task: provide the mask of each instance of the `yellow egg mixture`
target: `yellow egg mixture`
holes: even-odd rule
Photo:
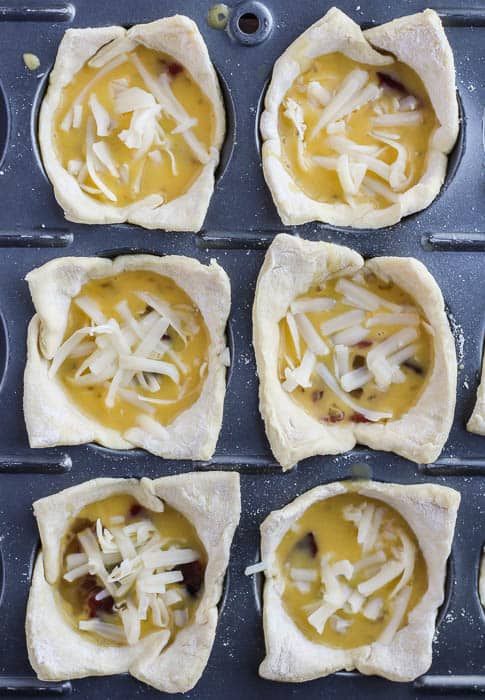
[[[358,507],[369,503],[384,510],[381,529],[402,530],[416,547],[417,553],[411,582],[412,590],[401,627],[406,624],[407,615],[417,604],[427,590],[428,580],[426,564],[414,534],[408,524],[396,510],[380,501],[350,492],[320,501],[312,505],[285,535],[277,550],[277,560],[285,583],[283,601],[286,610],[303,634],[312,641],[336,648],[352,649],[376,641],[387,625],[392,611],[392,601],[388,598],[399,578],[395,578],[370,597],[380,597],[384,603],[382,614],[377,620],[369,620],[360,612],[352,613],[339,609],[339,617],[352,622],[345,632],[338,632],[329,621],[320,635],[308,621],[309,610],[321,600],[322,586],[319,576],[309,584],[309,592],[300,592],[288,576],[292,567],[309,569],[318,573],[322,555],[333,554],[331,561],[346,559],[353,564],[362,558],[361,546],[357,543],[357,529],[353,522],[343,519],[343,509],[349,506]],[[364,569],[354,574],[349,583],[353,588],[368,578],[372,570]],[[382,539],[382,550],[391,558],[396,539]]]
[[[92,119],[89,99],[93,94],[111,116],[110,134],[102,137],[95,135],[95,140],[104,142],[108,146],[119,173],[125,165],[129,168],[129,177],[117,177],[104,168],[99,174],[105,184],[116,197],[116,202],[111,201],[102,193],[89,193],[98,200],[124,206],[150,195],[162,195],[164,202],[169,202],[187,191],[200,174],[202,166],[187,143],[182,133],[172,133],[177,126],[175,120],[162,111],[158,121],[164,132],[163,140],[168,144],[170,152],[154,144],[150,151],[157,151],[161,157],[156,160],[146,154],[140,157],[119,138],[121,132],[129,128],[132,112],[115,114],[112,81],[127,80],[129,87],[137,87],[145,91],[149,90],[132,61],[128,60],[99,77],[81,102],[82,108],[82,119],[79,128],[62,129],[62,124],[73,104],[83,90],[102,70],[85,64],[63,90],[61,103],[56,114],[53,136],[56,150],[61,163],[67,170],[69,161],[86,161],[86,135],[88,119]],[[170,56],[140,46],[133,52],[141,61],[154,80],[161,74],[169,75],[172,92],[191,118],[195,118],[198,122],[190,129],[207,151],[213,142],[214,130],[214,113],[210,101],[188,72]],[[99,189],[87,174],[82,183],[89,188]]]
[[[116,308],[119,302],[126,301],[132,314],[139,320],[149,311],[146,303],[136,296],[136,292],[145,292],[166,302],[176,311],[184,313],[190,323],[186,324],[187,344],[169,327],[165,339],[188,370],[181,378],[184,388],[183,396],[178,400],[180,389],[168,376],[156,375],[161,386],[159,391],[151,392],[139,385],[135,386],[137,394],[148,398],[172,401],[167,404],[145,404],[152,407],[151,417],[165,425],[169,424],[181,413],[190,407],[199,398],[206,375],[204,366],[208,358],[209,334],[200,311],[189,297],[172,279],[148,271],[127,271],[115,276],[88,281],[82,288],[78,296],[93,299],[107,318],[113,318],[121,323],[122,319]],[[113,408],[108,408],[104,402],[109,388],[104,384],[81,386],[74,382],[73,377],[85,359],[84,357],[68,357],[59,369],[58,376],[71,399],[87,415],[95,419],[105,426],[122,432],[135,425],[141,410],[118,395]],[[89,317],[71,301],[67,327],[64,340],[68,339],[76,330],[90,325]]]
[[[81,634],[94,639],[100,644],[115,644],[92,632],[79,630],[78,621],[91,619],[97,615],[112,624],[121,626],[121,621],[118,614],[106,611],[100,603],[96,612],[93,602],[94,594],[103,588],[103,583],[96,577],[88,575],[69,583],[61,577],[66,571],[65,557],[82,551],[76,534],[89,527],[93,527],[98,519],[109,529],[112,518],[124,517],[126,525],[149,518],[164,541],[164,548],[174,546],[193,549],[200,552],[202,582],[207,559],[205,550],[192,524],[178,511],[165,504],[163,512],[159,513],[142,508],[132,496],[124,494],[114,496],[85,506],[72,522],[61,544],[63,564],[62,575],[56,585],[58,596],[62,609],[75,629]],[[193,620],[201,592],[191,595],[186,589],[183,583],[167,584],[167,590],[175,590],[182,594],[182,600],[171,606],[172,610],[185,608],[188,612],[188,621]],[[151,611],[149,609],[147,619],[141,621],[140,639],[153,632],[160,631],[160,627],[153,624]],[[168,628],[171,635],[169,643],[173,641],[178,631],[171,614]],[[109,600],[105,608],[110,608],[113,600]],[[129,595],[135,595],[133,591]]]
[[[379,390],[372,380],[360,388],[350,392],[348,396],[360,406],[375,411],[392,412],[392,420],[400,418],[417,402],[425,387],[433,365],[433,345],[428,331],[421,324],[416,327],[418,336],[412,343],[416,348],[413,358],[399,366],[405,377],[404,383],[393,383],[384,391]],[[358,410],[350,408],[329,388],[315,371],[311,376],[312,384],[310,388],[297,387],[291,394],[294,401],[317,420],[331,424],[345,422],[366,422]],[[337,279],[330,279],[323,286],[313,287],[300,298],[328,298],[336,300],[336,304],[330,311],[310,312],[305,314],[317,331],[322,323],[342,314],[353,310],[336,290]],[[350,371],[365,366],[367,354],[373,347],[401,329],[399,325],[376,325],[371,327],[365,339],[356,345],[349,347]],[[384,299],[404,307],[410,306],[425,319],[412,298],[391,281],[384,281],[371,273],[366,273],[359,284]],[[280,381],[284,382],[284,371],[289,365],[288,361],[296,365],[298,361],[286,318],[280,320],[279,373]],[[331,350],[329,354],[318,358],[318,362],[324,363],[333,374],[334,358],[331,338],[323,337]],[[364,313],[366,322],[377,314],[390,313],[388,309],[382,308]],[[305,341],[300,337],[302,355],[306,347]]]
[[[372,119],[378,116],[374,110],[376,106],[384,113],[395,113],[395,100],[404,97],[399,90],[385,88],[379,98],[369,102],[346,117],[344,136],[360,145],[376,146],[380,149],[377,156],[383,163],[390,164],[396,159],[396,151],[375,138],[370,132],[377,132],[383,135],[399,135],[397,142],[407,149],[409,160],[406,171],[409,181],[404,189],[408,189],[418,182],[424,171],[430,137],[438,124],[433,108],[421,80],[409,66],[397,61],[389,66],[378,67],[361,64],[340,53],[333,53],[316,58],[309,69],[296,78],[281,104],[279,112],[279,131],[283,148],[283,162],[303,192],[312,199],[328,203],[344,203],[346,199],[336,171],[318,166],[311,161],[313,156],[337,156],[336,152],[327,144],[328,134],[324,128],[313,139],[311,133],[319,119],[324,107],[308,97],[306,90],[309,83],[315,80],[332,93],[338,90],[349,73],[357,67],[369,73],[368,84],[383,84],[378,73],[387,75],[402,85],[408,94],[416,97],[422,118],[421,123],[402,126],[373,126]],[[285,114],[289,97],[302,107],[306,127],[304,136],[305,156],[309,166],[306,170],[301,166],[297,134],[294,123]],[[360,188],[356,202],[371,202],[377,208],[383,208],[393,203],[379,194],[364,191]],[[389,186],[373,172],[371,177],[384,185]]]

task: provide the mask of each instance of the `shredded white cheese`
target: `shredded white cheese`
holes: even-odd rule
[[[384,114],[373,117],[372,121],[375,126],[390,126],[388,127],[404,126],[420,124],[423,119],[422,113],[418,111],[411,112],[402,112],[395,114]]]
[[[319,297],[317,298],[301,298],[292,302],[290,305],[291,314],[306,313],[319,312],[331,310],[337,302],[331,298]]]
[[[316,125],[310,134],[310,138],[314,139],[327,124],[335,120],[339,112],[359,91],[365,84],[369,77],[367,72],[359,69],[355,69],[348,74],[344,80],[340,88],[332,99],[325,107]]]
[[[101,137],[108,136],[110,132],[110,117],[108,112],[99,101],[95,93],[92,93],[89,98],[88,103],[96,123],[96,129],[97,135]]]
[[[336,380],[326,366],[322,363],[316,365],[316,372],[320,375],[324,382],[335,394],[341,401],[370,421],[375,422],[382,419],[392,418],[392,412],[379,412],[370,410],[360,405],[349,397],[339,386]]]
[[[317,356],[327,355],[329,351],[327,346],[314,327],[312,323],[305,315],[300,313],[295,315],[295,320],[297,327],[309,349]]]
[[[49,372],[54,377],[67,357],[82,357],[83,359],[71,381],[75,384],[88,386],[97,384],[107,387],[105,403],[108,408],[113,407],[118,396],[147,414],[153,413],[155,409],[150,403],[173,403],[182,399],[187,394],[186,383],[181,381],[181,373],[186,375],[189,369],[172,347],[171,341],[163,340],[164,335],[170,327],[183,338],[185,344],[188,340],[187,333],[198,329],[187,326],[187,332],[183,326],[191,320],[187,316],[182,320],[181,313],[162,300],[141,293],[144,300],[152,309],[140,320],[135,320],[125,300],[118,304],[117,311],[123,319],[121,326],[114,318],[106,319],[95,301],[85,296],[78,297],[73,301],[87,316],[91,325],[77,330],[63,343],[54,356]],[[140,386],[147,391],[159,391],[161,386],[159,378],[164,376],[178,385],[178,396],[174,399],[149,399],[138,392]],[[139,426],[166,440],[167,432],[163,426],[154,427],[157,421],[151,420]]]
[[[200,553],[195,550],[172,545],[168,548],[150,519],[145,518],[127,525],[123,516],[110,519],[110,528],[105,527],[99,518],[96,523],[96,535],[88,528],[78,533],[77,538],[84,552],[68,555],[65,560],[68,571],[63,575],[65,580],[71,582],[89,573],[101,580],[104,588],[94,597],[98,602],[112,596],[114,600],[113,610],[108,617],[120,622],[108,622],[105,617],[79,621],[79,629],[94,633],[106,639],[122,644],[134,645],[139,641],[141,633],[141,621],[147,618],[148,609],[152,610],[152,623],[159,627],[169,628],[171,618],[177,627],[185,626],[188,621],[188,608],[176,608],[171,613],[168,606],[175,606],[185,600],[178,585],[184,582],[183,573],[175,567],[194,562],[200,559]],[[114,564],[114,568],[109,573],[106,567]],[[104,557],[110,558],[109,563],[104,561]]]
[[[342,508],[343,519],[355,524],[357,541],[362,557],[353,563],[345,559],[335,560],[335,555],[328,551],[320,556],[320,572],[312,568],[296,567],[286,563],[286,569],[290,584],[305,596],[321,584],[321,596],[316,601],[302,605],[302,610],[306,613],[308,621],[320,635],[324,633],[328,623],[339,634],[345,635],[353,623],[353,616],[359,614],[373,622],[381,621],[385,615],[389,614],[389,621],[378,639],[380,644],[390,644],[403,623],[411,592],[411,581],[415,566],[414,545],[400,527],[396,525],[391,513],[386,514],[386,509],[366,500],[357,506],[349,505]],[[399,577],[399,581],[387,598],[375,593]],[[389,555],[382,548],[383,537],[392,542],[399,540],[400,546],[391,545]],[[368,576],[362,581],[362,574]]]
[[[244,572],[246,576],[250,576],[264,571],[268,568],[266,562],[262,561],[255,564],[247,566]]]

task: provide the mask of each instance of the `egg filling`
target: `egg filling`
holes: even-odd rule
[[[302,633],[312,641],[331,647],[351,649],[376,642],[386,645],[390,644],[399,630],[407,624],[408,614],[419,603],[428,586],[427,568],[415,536],[408,524],[396,510],[381,501],[350,492],[314,503],[286,533],[277,550],[277,559],[283,584],[282,598],[285,609]]]
[[[193,526],[181,513],[165,504],[163,512],[155,512],[144,508],[130,495],[116,495],[84,507],[72,522],[62,542],[62,575],[57,585],[57,595],[61,608],[74,628],[78,631],[102,644],[133,645],[148,634],[165,630],[170,633],[169,644],[173,641],[179,630],[187,626],[193,620],[198,603],[203,593],[206,562],[205,550]]]
[[[389,66],[378,67],[361,64],[340,53],[332,53],[314,59],[309,69],[298,76],[284,97],[279,110],[279,130],[282,146],[282,160],[300,189],[312,199],[331,204],[344,203],[353,206],[365,204],[378,209],[390,206],[406,191],[419,181],[425,170],[430,137],[438,124],[433,108],[421,80],[411,68],[397,61]]]
[[[280,323],[280,337],[278,371],[283,388],[299,406],[317,420],[328,424],[382,422],[399,419],[417,402],[425,387],[433,365],[432,329],[427,322],[422,311],[411,297],[390,280],[384,280],[364,268],[351,278],[341,277],[310,288],[308,292],[293,301]]]
[[[214,112],[210,101],[186,69],[169,56],[122,39],[111,42],[98,51],[77,73],[63,90],[61,102],[55,117],[53,139],[58,157],[64,168],[75,178],[82,190],[95,199],[121,207],[143,200],[154,206],[171,201],[188,190],[209,160],[214,136]]]
[[[51,376],[57,376],[68,396],[83,413],[106,427],[123,433],[134,426],[140,427],[157,437],[166,437],[166,426],[198,399],[208,372],[209,334],[200,310],[183,290],[170,278],[148,271],[126,271],[117,275],[91,280],[82,287],[79,294],[72,299],[63,343],[54,356],[49,371]]]

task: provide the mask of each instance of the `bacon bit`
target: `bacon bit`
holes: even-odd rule
[[[361,348],[365,348],[369,347],[373,344],[372,341],[368,340],[362,340],[355,344],[355,347]]]
[[[410,359],[403,362],[402,365],[407,368],[415,372],[416,374],[421,375],[424,373],[423,368],[416,362]]]
[[[341,409],[336,406],[330,406],[329,411],[329,415],[323,418],[323,422],[330,423],[334,423],[342,421],[345,417],[345,413]]]
[[[365,357],[361,355],[355,355],[352,361],[352,368],[354,369],[358,369],[364,366],[366,363]]]
[[[318,546],[314,535],[311,531],[302,538],[296,543],[295,547],[300,550],[306,550],[311,557],[311,558],[315,558],[318,552]]]
[[[349,392],[352,397],[357,398],[361,398],[361,397],[363,393],[363,389],[364,388],[360,387]]]
[[[166,333],[162,335],[162,340],[170,340],[171,338],[171,336],[167,333]]]
[[[398,92],[404,95],[409,95],[410,93],[402,83],[389,75],[381,72],[376,72],[379,79],[379,86],[388,88]]]
[[[344,420],[345,416],[342,412],[342,415],[340,416],[335,415],[331,415],[323,417],[323,422],[328,423],[336,423],[341,421]]]
[[[366,423],[371,422],[370,420],[360,413],[359,412],[355,412],[350,416],[350,420],[353,422],[358,423]]]
[[[184,70],[183,66],[176,62],[172,62],[168,64],[168,71],[171,76],[175,76],[182,72]]]
[[[181,571],[183,575],[183,582],[189,594],[193,597],[196,597],[202,586],[204,571],[201,562],[197,560],[193,562],[177,566],[177,570]]]
[[[131,506],[129,513],[130,517],[135,517],[139,515],[140,515],[143,510],[143,506],[139,505],[141,504],[136,503]]]
[[[315,402],[319,401],[323,398],[324,392],[323,390],[318,390],[320,391],[316,391],[312,392],[312,401]]]
[[[96,600],[96,595],[103,590],[101,587],[97,586],[90,592],[90,594],[87,599],[87,604],[90,618],[97,617],[99,612],[112,613],[113,610],[114,600],[112,596],[108,596],[100,600]]]
[[[96,577],[88,574],[81,579],[80,584],[80,588],[88,592],[92,591],[96,586],[97,588],[97,582]]]

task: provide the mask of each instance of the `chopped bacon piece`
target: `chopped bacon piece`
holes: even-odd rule
[[[143,510],[143,506],[142,506],[138,503],[136,503],[131,506],[129,513],[130,517],[136,517],[136,516],[140,515]]]
[[[311,532],[309,532],[297,542],[295,546],[300,550],[305,550],[313,558],[315,558],[318,552],[318,546],[314,534]]]
[[[362,340],[355,344],[357,345],[354,346],[361,348],[365,348],[369,347],[373,344],[372,341],[368,340]]]
[[[189,594],[195,598],[202,587],[204,571],[201,563],[198,559],[197,561],[192,562],[175,567],[182,572],[183,578],[183,582]]]
[[[88,592],[92,591],[96,586],[97,588],[97,581],[95,576],[91,575],[88,574],[82,578],[79,584],[81,589]]]
[[[365,357],[361,355],[355,355],[352,362],[352,367],[353,369],[357,369],[362,367],[365,366],[366,362]]]
[[[171,76],[175,76],[182,72],[184,70],[183,66],[176,62],[172,62],[168,64],[168,71]]]
[[[365,423],[372,422],[362,414],[358,412],[354,412],[350,417],[351,422],[360,423]]]
[[[96,595],[101,592],[102,588],[95,586],[90,593],[87,599],[87,604],[90,618],[97,617],[99,612],[108,613],[112,613],[113,611],[114,600],[112,596],[108,596],[100,600],[96,600]]]
[[[312,392],[312,401],[315,402],[319,401],[323,398],[324,392],[323,390],[320,390]]]

